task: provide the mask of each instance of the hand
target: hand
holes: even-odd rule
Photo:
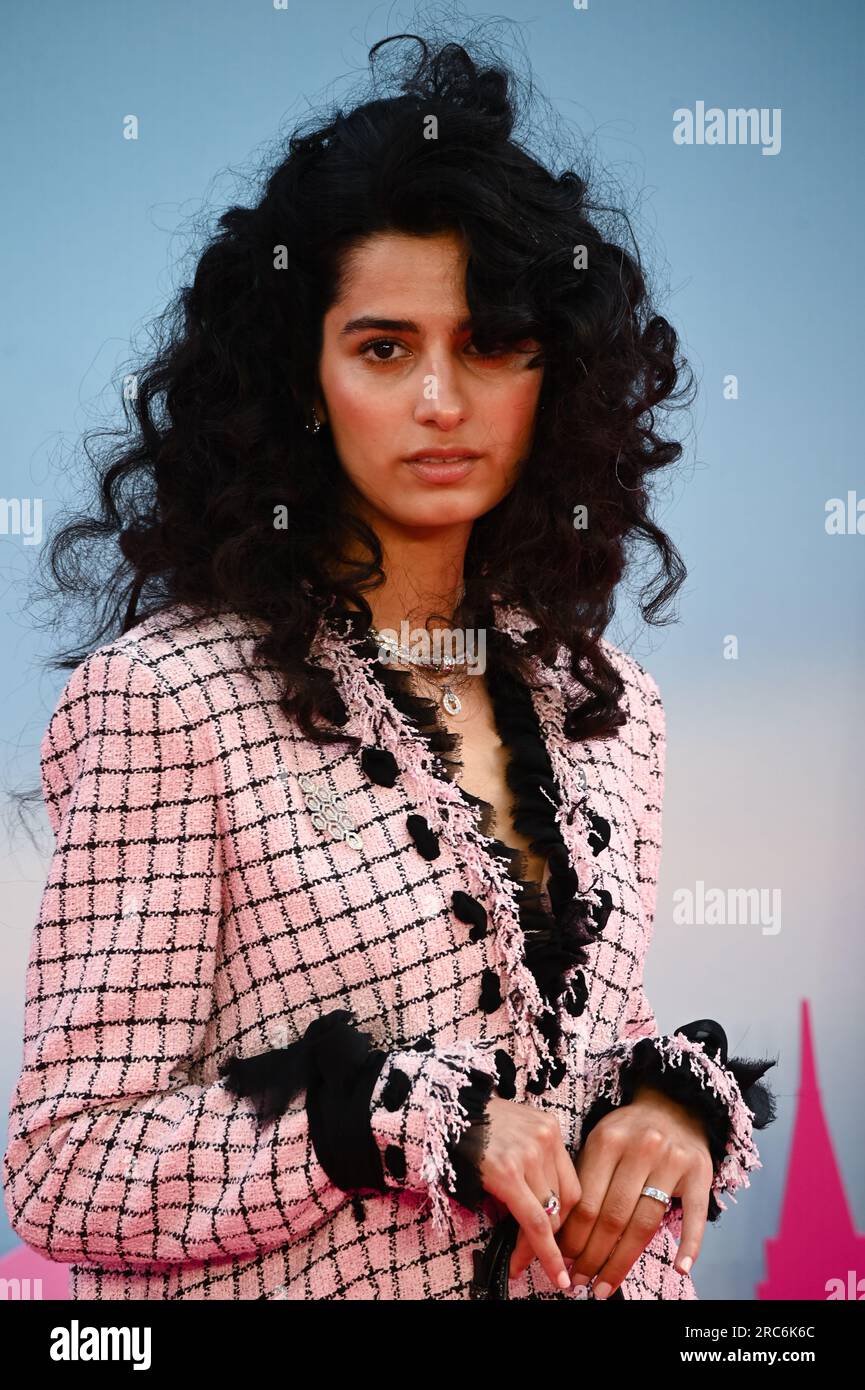
[[[526,1103],[510,1102],[494,1096],[486,1104],[489,1126],[479,1170],[482,1187],[505,1206],[520,1225],[519,1239],[528,1253],[525,1263],[537,1256],[550,1281],[565,1290],[571,1286],[563,1254],[556,1242],[556,1232],[580,1198],[581,1189],[573,1160],[565,1146],[559,1124],[555,1116]],[[552,1190],[560,1199],[560,1211],[554,1219],[545,1212],[544,1203]]]
[[[699,1253],[706,1222],[714,1167],[702,1122],[693,1112],[655,1088],[643,1085],[632,1102],[609,1113],[594,1127],[575,1161],[582,1188],[582,1198],[555,1237],[571,1267],[574,1282],[587,1283],[596,1276],[595,1295],[610,1296],[658,1230],[667,1210],[658,1200],[640,1195],[645,1184],[682,1198],[683,1226],[675,1267],[679,1273],[688,1273]],[[600,1285],[609,1286],[606,1295]]]

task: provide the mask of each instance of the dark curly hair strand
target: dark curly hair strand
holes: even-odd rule
[[[655,622],[684,579],[685,569],[671,540],[649,517],[649,478],[681,455],[682,445],[657,433],[658,408],[683,396],[675,330],[650,304],[640,260],[603,234],[584,179],[571,169],[554,175],[515,139],[516,81],[502,61],[479,67],[464,46],[450,41],[432,48],[420,35],[394,35],[369,50],[374,75],[383,53],[403,55],[396,68],[399,93],[373,97],[288,140],[255,207],[230,207],[169,314],[169,336],[138,376],[138,391],[127,410],[132,426],[99,470],[100,515],[74,519],[53,537],[48,555],[53,578],[63,593],[98,595],[104,614],[86,649],[171,605],[185,604],[204,615],[231,608],[255,616],[268,628],[257,649],[285,675],[284,709],[311,738],[339,739],[339,699],[330,674],[307,660],[320,614],[331,595],[372,621],[363,593],[383,582],[381,546],[373,530],[350,511],[345,479],[328,428],[313,436],[306,428],[316,388],[323,316],[339,295],[345,252],[374,233],[458,231],[467,243],[466,297],[479,351],[533,337],[542,344],[545,371],[532,453],[510,494],[474,524],[465,558],[465,594],[452,619],[468,629],[489,621],[492,597],[524,606],[534,622],[533,652],[549,662],[562,644],[590,697],[570,714],[571,738],[600,737],[620,724],[621,679],[597,644],[612,616],[630,540],[642,536],[660,555],[659,589],[640,605],[645,620]],[[114,551],[112,574],[94,579],[92,544],[108,540]],[[350,541],[360,542],[365,562],[335,566]],[[573,527],[575,505],[588,507],[589,529]],[[71,669],[87,654],[77,649],[52,664]],[[277,507],[287,507],[288,529],[273,526]],[[575,268],[575,248],[585,247],[585,268]]]

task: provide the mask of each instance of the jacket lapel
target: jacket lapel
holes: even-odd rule
[[[425,817],[432,832],[449,846],[464,876],[461,887],[485,905],[503,999],[508,1012],[516,1047],[532,1074],[551,1058],[546,1039],[537,1027],[540,1016],[554,1011],[541,994],[524,957],[525,940],[520,923],[517,886],[503,862],[486,848],[490,841],[477,826],[477,809],[464,798],[458,785],[433,772],[433,756],[420,732],[395,706],[371,670],[375,657],[363,655],[353,648],[349,639],[323,618],[313,644],[314,658],[331,670],[348,715],[344,732],[359,739],[358,772],[361,783],[373,797],[381,791],[363,773],[360,761],[364,749],[374,748],[391,753],[399,769],[399,779],[412,812]],[[562,726],[568,708],[558,674],[531,657],[532,695],[560,794],[556,817],[581,890],[588,890],[597,873],[589,838],[589,825],[580,808],[585,796],[585,775],[580,764],[582,746],[566,738]],[[496,625],[520,642],[531,622],[520,610],[496,605]],[[577,1018],[561,1006],[558,1013],[563,1032],[585,1031],[589,1024],[585,1014]],[[581,891],[580,897],[592,898],[590,891]]]

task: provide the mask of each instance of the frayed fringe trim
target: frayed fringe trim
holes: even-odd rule
[[[444,1235],[454,1236],[453,1210],[446,1182],[454,1189],[457,1179],[447,1146],[459,1138],[472,1122],[472,1114],[461,1104],[459,1092],[471,1083],[470,1069],[474,1069],[483,1073],[496,1084],[499,1077],[491,1051],[498,1044],[491,1042],[488,1050],[469,1040],[446,1047],[437,1047],[425,1062],[415,1084],[424,1087],[429,1103],[427,1107],[421,1175],[427,1186],[427,1194],[420,1208],[421,1213],[430,1208],[433,1228]]]
[[[543,997],[524,957],[524,938],[519,916],[519,885],[478,841],[495,842],[477,829],[477,809],[464,800],[457,785],[431,774],[432,757],[421,734],[406,719],[404,732],[397,712],[371,672],[376,654],[348,653],[346,643],[322,619],[316,643],[332,670],[338,671],[364,742],[372,741],[398,755],[401,769],[413,782],[416,810],[426,818],[433,833],[440,834],[448,827],[450,834],[459,840],[462,859],[476,885],[482,885],[493,900],[487,905],[497,956],[507,975],[506,1003],[519,1056],[532,1073],[555,1061],[538,1026],[539,1017],[556,1012]]]
[[[555,818],[562,836],[568,848],[571,862],[578,875],[580,885],[579,898],[585,898],[593,890],[600,877],[596,859],[590,844],[591,826],[586,814],[588,797],[583,770],[574,764],[574,742],[560,733],[568,713],[564,694],[558,683],[542,685],[536,697],[541,707],[541,718],[544,728],[546,746],[557,784],[562,790],[562,803],[555,808]]]
[[[708,1085],[727,1108],[732,1125],[726,1154],[716,1170],[712,1191],[721,1211],[728,1209],[720,1194],[725,1192],[736,1204],[735,1190],[750,1187],[749,1173],[763,1166],[753,1139],[752,1115],[744,1101],[736,1077],[706,1053],[703,1043],[696,1043],[681,1034],[650,1036],[664,1070],[666,1065],[683,1066],[686,1056],[691,1070],[703,1089]],[[613,1104],[620,1103],[622,1074],[637,1043],[646,1039],[634,1038],[620,1042],[588,1065],[586,1076],[587,1094],[594,1098],[607,1095]]]

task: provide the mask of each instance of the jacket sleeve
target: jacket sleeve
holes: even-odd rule
[[[306,1063],[281,1093],[282,1108],[265,1123],[257,1098],[232,1091],[230,1060],[209,1080],[198,1065],[215,1008],[214,979],[222,951],[223,864],[231,843],[221,830],[217,770],[206,717],[189,717],[145,657],[117,647],[93,652],[69,679],[41,741],[42,792],[56,841],[30,946],[25,999],[23,1063],[13,1095],[3,1171],[5,1208],[19,1237],[51,1259],[119,1268],[248,1256],[285,1245],[323,1223],[345,1200],[352,1184],[410,1192],[432,1205],[435,1225],[447,1224],[453,1174],[446,1146],[471,1120],[460,1099],[472,1086],[491,1087],[495,1073],[483,1049],[469,1042],[422,1052],[374,1050],[349,1015],[315,1021],[299,1049]],[[315,1115],[311,1121],[307,1092],[295,1083],[314,1077]]]
[[[727,1037],[719,1022],[705,1019],[682,1025],[671,1034],[662,1034],[643,987],[643,963],[653,936],[662,843],[662,815],[666,757],[666,723],[663,703],[656,681],[638,666],[639,715],[635,728],[633,777],[640,790],[641,809],[636,840],[637,877],[644,934],[644,948],[630,989],[625,1020],[616,1045],[590,1057],[586,1073],[589,1107],[583,1119],[580,1142],[584,1143],[601,1118],[619,1105],[630,1103],[641,1086],[655,1087],[701,1116],[715,1169],[707,1216],[713,1222],[727,1208],[722,1195],[750,1185],[749,1172],[761,1166],[752,1130],[763,1128],[775,1118],[775,1098],[761,1078],[776,1061],[767,1059],[727,1058]],[[666,1219],[677,1223],[681,1215],[681,1201],[675,1198]]]

